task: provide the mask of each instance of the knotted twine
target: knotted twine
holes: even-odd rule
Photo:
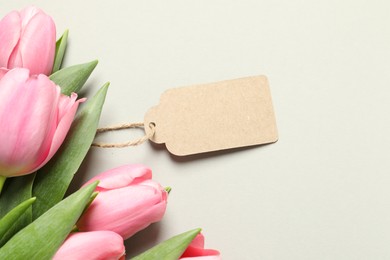
[[[131,146],[135,146],[139,145],[143,143],[147,140],[153,137],[153,136],[155,132],[155,126],[152,122],[151,124],[150,122],[149,127],[151,131],[148,133],[146,130],[144,136],[137,139],[125,142],[115,143],[110,143],[96,142],[92,143],[92,146],[103,148],[122,148]],[[98,134],[110,131],[115,131],[133,128],[138,128],[145,129],[145,125],[142,121],[137,123],[127,123],[116,125],[100,128],[97,129],[96,134]]]

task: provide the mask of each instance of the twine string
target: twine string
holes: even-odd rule
[[[155,132],[155,127],[154,123],[150,123],[148,127],[150,128],[150,132],[146,131],[144,136],[137,139],[119,143],[110,143],[96,142],[92,143],[92,146],[103,148],[122,148],[131,146],[135,146],[139,145],[143,143],[147,140],[153,137],[153,136]],[[135,123],[127,123],[116,125],[100,128],[97,129],[96,134],[98,134],[110,131],[115,131],[133,128],[140,128],[145,129],[146,125],[142,122],[139,122]]]

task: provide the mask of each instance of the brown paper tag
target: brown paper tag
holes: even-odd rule
[[[165,143],[168,150],[174,155],[181,156],[228,149],[276,142],[278,137],[276,124],[268,82],[266,76],[255,76],[243,78],[193,86],[170,89],[162,94],[159,105],[151,108],[147,113],[144,120],[146,126],[153,122],[155,126],[155,133],[150,140],[159,144]],[[145,127],[148,134],[151,130]]]

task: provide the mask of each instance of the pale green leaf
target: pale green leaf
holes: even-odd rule
[[[96,182],[79,190],[57,204],[41,216],[11,238],[0,250],[0,259],[27,260],[42,260],[51,259],[70,232],[80,216],[89,200],[98,182]]]
[[[60,148],[52,159],[43,167],[37,173],[33,188],[33,196],[37,197],[37,201],[33,206],[33,219],[37,218],[46,211],[60,201],[63,197],[74,175],[78,170],[90,147],[94,139],[109,83],[106,83],[96,94],[94,97],[87,101],[77,115],[66,138]]]
[[[77,93],[80,90],[87,80],[99,62],[97,60],[86,63],[72,66],[64,68],[52,74],[49,78],[54,82],[61,87],[61,92],[66,95],[70,95],[73,91]]]
[[[64,56],[66,51],[67,43],[68,36],[69,30],[65,30],[65,31],[61,37],[57,40],[56,45],[55,56],[52,72],[53,73],[57,72],[61,67]]]
[[[35,173],[27,175],[18,177],[12,177],[7,179],[1,194],[0,198],[0,218],[4,216],[11,210],[24,201],[32,197],[32,187],[35,175]]]
[[[5,184],[0,197],[0,218],[4,216],[9,212],[16,207],[21,203],[31,198],[32,196],[32,187],[35,175],[36,173],[18,177],[8,178]],[[32,210],[29,206],[24,213],[12,226],[8,231],[6,235],[2,236],[0,240],[0,246],[6,242],[14,234],[32,222]]]
[[[201,232],[200,228],[191,230],[173,237],[159,244],[139,255],[131,259],[133,260],[177,260],[183,253],[187,248],[194,238]]]
[[[32,204],[36,199],[35,197],[27,200],[23,202],[17,206],[0,219],[0,236],[1,240],[0,247],[9,239],[4,239],[10,231],[15,224],[16,224],[18,220]],[[12,237],[13,234],[9,236]]]

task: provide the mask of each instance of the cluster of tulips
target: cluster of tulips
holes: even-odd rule
[[[125,259],[124,240],[150,225],[161,220],[166,210],[169,188],[164,188],[152,178],[152,170],[142,165],[126,165],[105,172],[94,177],[74,193],[65,198],[65,193],[73,177],[85,156],[93,140],[98,123],[108,84],[106,84],[90,99],[83,98],[79,99],[77,93],[84,84],[96,65],[95,61],[62,69],[62,61],[65,53],[68,34],[67,30],[57,41],[55,24],[51,17],[36,7],[29,7],[19,11],[14,11],[5,16],[0,22],[0,210],[0,259]],[[204,238],[199,229],[194,229],[171,238],[135,257],[134,259],[221,259],[218,251],[204,248]],[[83,107],[77,112],[79,105],[84,102]]]

